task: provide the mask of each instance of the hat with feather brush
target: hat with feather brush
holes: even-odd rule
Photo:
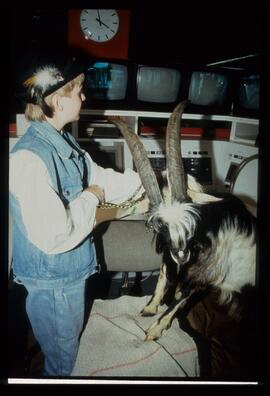
[[[85,53],[80,52],[77,50],[62,50],[64,49],[50,50],[42,48],[38,50],[30,51],[25,54],[22,60],[20,70],[17,74],[17,88],[15,88],[15,97],[16,97],[25,104],[32,104],[39,105],[43,110],[44,114],[50,117],[52,114],[50,107],[46,104],[45,99],[46,97],[74,79],[79,75],[86,72],[87,66],[91,61]]]
[[[38,104],[40,105],[46,97],[60,88],[72,80],[85,71],[84,67],[82,63],[78,62],[78,59],[74,56],[67,60],[64,64],[61,62],[52,61],[42,65],[40,65],[34,70],[31,73],[23,82],[23,86],[26,90],[25,95],[25,99],[26,103]]]

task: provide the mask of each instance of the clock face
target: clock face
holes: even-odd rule
[[[81,29],[86,39],[89,39],[100,43],[109,41],[116,35],[119,27],[119,17],[117,11],[112,9],[85,9],[81,11],[80,18],[80,23]]]

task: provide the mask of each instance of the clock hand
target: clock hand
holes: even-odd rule
[[[109,29],[111,28],[103,22],[102,21],[100,18],[100,15],[99,10],[97,10],[98,18],[96,18],[96,21],[98,21],[100,26],[103,25]]]
[[[103,22],[100,20],[99,21],[96,17],[96,20],[98,20],[98,22],[106,27],[111,30],[111,28]]]
[[[100,26],[101,26],[101,21],[100,17],[99,10],[97,10],[98,18],[95,19],[98,21]]]

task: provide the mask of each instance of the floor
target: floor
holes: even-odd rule
[[[198,348],[201,372],[201,378],[208,378],[210,363],[215,361],[222,374],[222,378],[239,378],[238,369],[240,373],[240,378],[245,378],[252,379],[257,378],[256,360],[257,336],[255,329],[257,325],[257,318],[255,321],[251,319],[244,323],[242,330],[233,324],[223,323],[224,315],[219,320],[219,311],[217,310],[209,316],[210,329],[212,323],[216,332],[224,343],[219,346],[217,355],[213,354],[211,360],[209,355],[210,347],[207,340],[202,334],[190,329],[184,316],[179,323],[182,329],[190,334],[193,338]],[[25,303],[26,293],[24,287],[10,281],[9,289],[8,310],[9,314],[8,327],[8,378],[14,378],[41,377],[43,366],[43,355],[32,333],[31,328],[25,312]],[[128,284],[127,279],[115,278],[112,273],[104,275],[96,274],[88,279],[86,292],[85,324],[87,323],[94,299],[104,299],[108,298],[113,299],[125,294],[137,296],[147,295],[151,295],[155,288],[158,276],[156,272],[141,279],[139,273],[137,279],[131,278]],[[236,359],[236,366],[230,364],[232,356]],[[253,311],[257,310],[256,298],[253,303]],[[229,370],[228,375],[226,372],[226,361],[228,364]],[[217,342],[211,344],[213,347]],[[228,352],[228,356],[224,355]],[[249,372],[251,366],[250,375]]]
[[[23,286],[10,281],[8,293],[9,296],[8,301],[8,378],[37,377],[42,376],[43,362],[43,355],[33,335],[25,310],[25,304],[26,292]],[[88,280],[86,294],[86,306],[85,323],[88,319],[93,301],[98,298],[104,299],[109,298],[116,298],[123,294],[127,294],[139,296],[144,295],[152,295],[157,281],[157,273],[150,274],[142,278],[139,273],[136,278],[121,278],[121,274],[94,275]]]

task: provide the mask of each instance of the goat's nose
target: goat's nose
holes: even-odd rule
[[[172,254],[181,258],[184,256],[184,251],[180,249],[179,250],[179,246],[178,248],[172,248],[171,250]]]
[[[178,249],[171,249],[171,256],[175,262],[176,261],[178,263],[182,261],[184,256],[184,252],[182,250]]]
[[[172,249],[171,251],[171,255],[174,261],[175,261],[180,264],[184,264],[185,263],[189,260],[190,256],[190,252],[188,251],[184,251],[180,249]]]

